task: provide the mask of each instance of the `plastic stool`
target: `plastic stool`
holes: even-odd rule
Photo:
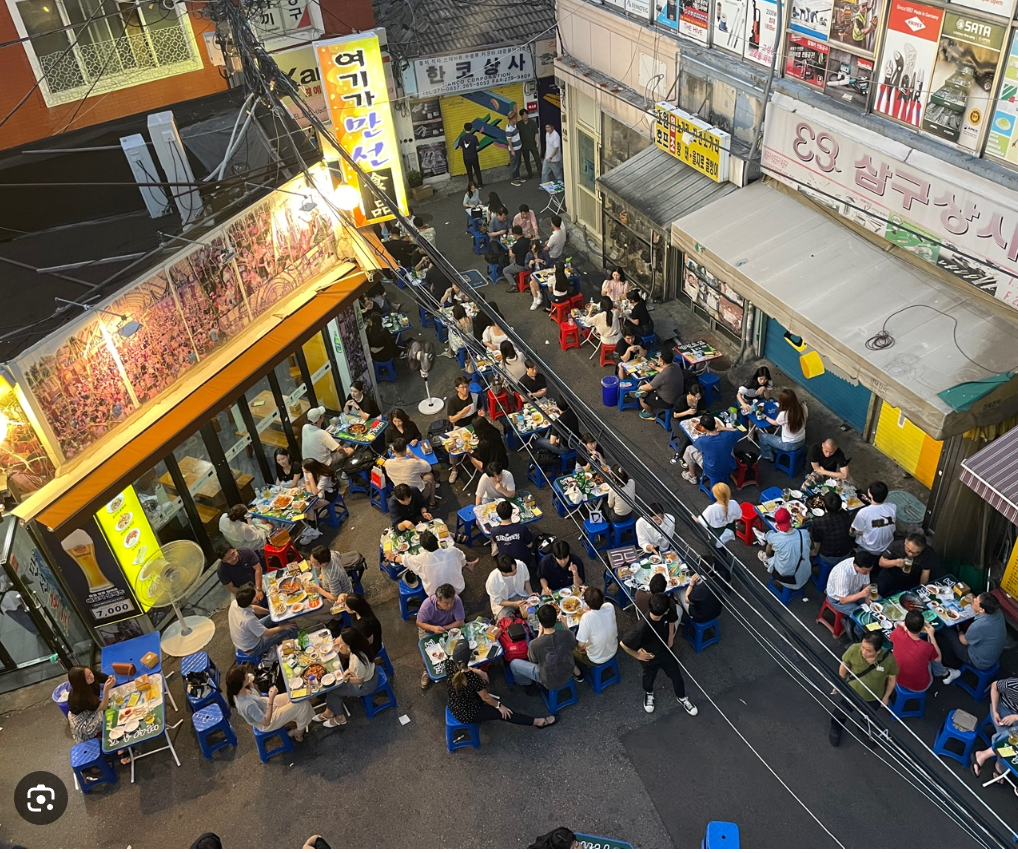
[[[641,336],[641,346],[649,353],[657,349],[658,338],[656,333],[653,332],[648,335]]]
[[[583,521],[584,539],[584,544],[588,554],[591,559],[596,559],[597,552],[609,550],[612,546],[611,542],[610,529],[608,522],[604,521],[600,522],[593,522],[588,518]],[[598,545],[598,538],[603,538],[603,543]]]
[[[367,471],[359,471],[349,474],[348,496],[355,494],[361,494],[368,495],[370,487],[370,473]]]
[[[779,487],[771,487],[762,491],[760,497],[760,503],[766,503],[783,497],[783,490]]]
[[[586,672],[590,680],[591,687],[596,695],[600,695],[607,686],[621,682],[621,674],[616,655],[604,663],[591,666],[580,664],[580,668]],[[606,677],[605,672],[612,673]]]
[[[457,748],[472,747],[476,750],[480,748],[480,732],[479,725],[475,723],[462,723],[456,719],[447,706],[446,711],[446,739],[448,752],[453,753]],[[457,736],[465,731],[469,735],[465,738],[457,739]]]
[[[473,243],[473,250],[475,255],[480,255],[490,251],[490,242],[488,234],[483,234],[477,231],[472,231]]]
[[[382,668],[389,677],[394,677],[394,669],[383,643],[380,648],[378,658],[382,660]]]
[[[235,661],[238,666],[247,663],[249,663],[257,667],[261,662],[261,657],[248,654],[240,650],[235,650]]]
[[[370,504],[378,509],[383,515],[388,515],[389,511],[388,502],[388,486],[384,488],[377,486],[373,481],[369,488],[369,498]]]
[[[551,308],[550,316],[553,321],[561,325],[571,318],[571,304],[568,302],[553,302]]]
[[[194,697],[185,689],[185,695],[192,712],[193,713],[213,705],[218,706],[226,717],[230,717],[231,710],[226,699],[217,686],[203,697]]]
[[[714,484],[714,478],[704,470],[699,480],[699,490],[705,494],[710,498],[712,498],[712,489]]]
[[[264,732],[253,727],[253,731],[260,759],[263,764],[267,763],[270,758],[278,754],[285,752],[294,752],[294,746],[284,726],[282,727],[275,730]],[[267,744],[270,739],[278,736],[281,741],[281,745],[272,749],[267,749]]]
[[[83,794],[97,785],[105,783],[116,784],[117,780],[116,770],[111,760],[102,754],[99,738],[95,738],[74,745],[70,751],[70,764],[75,777]],[[85,773],[88,769],[98,771],[99,778],[91,780],[86,780]]]
[[[790,451],[786,450],[779,450],[775,451],[774,467],[778,470],[785,472],[789,476],[794,478],[802,467],[805,460],[805,446],[798,449]]]
[[[708,823],[707,830],[701,845],[701,849],[740,849],[739,825],[728,822],[712,821]]]
[[[829,629],[835,638],[841,636],[845,629],[843,623],[843,614],[832,606],[824,593],[823,602],[815,622],[821,624]],[[826,611],[834,615],[833,621],[829,621],[824,615]]]
[[[498,263],[487,263],[487,272],[489,280],[494,284],[497,284],[501,277],[501,267]]]
[[[578,703],[578,694],[574,679],[571,677],[567,684],[556,690],[547,690],[542,686],[541,693],[550,714],[555,715],[563,708]]]
[[[805,593],[805,588],[792,589],[783,585],[778,585],[772,576],[766,587],[777,596],[786,607],[789,606],[791,601],[799,597],[804,597]]]
[[[638,383],[634,380],[621,380],[618,387],[618,411],[622,412],[631,409],[640,409],[639,399],[630,395],[638,389]]]
[[[266,568],[271,571],[285,568],[290,562],[300,562],[302,558],[299,552],[292,541],[287,541],[286,545],[277,547],[268,542],[264,549]]]
[[[818,555],[815,559],[818,570],[818,575],[813,576],[813,583],[819,593],[826,594],[826,588],[830,573],[836,564],[830,561],[822,555]]]
[[[324,512],[325,516],[325,523],[330,526],[338,529],[343,521],[349,517],[349,511],[342,495],[337,494],[337,498],[319,511],[319,518]],[[350,485],[350,491],[354,492],[354,484],[351,478]]]
[[[455,529],[457,541],[460,534],[465,535],[467,545],[472,546],[475,538],[484,539],[484,535],[476,524],[475,505],[467,505],[458,510],[457,515],[456,529]]]
[[[422,329],[433,325],[435,320],[435,316],[427,311],[423,306],[419,306],[419,319]]]
[[[995,680],[1000,670],[999,662],[987,670],[980,670],[973,667],[969,664],[964,664],[961,668],[961,673],[956,683],[978,701],[984,700],[988,695],[991,683]]]
[[[562,351],[566,351],[572,348],[581,348],[582,344],[578,326],[570,320],[568,320],[560,324],[559,344]]]
[[[754,529],[765,530],[764,525],[762,520],[756,511],[755,505],[749,502],[744,502],[740,504],[742,511],[742,517],[735,522],[735,536],[747,544],[751,546],[755,544],[755,538],[752,532]],[[740,524],[743,526],[740,530]]]
[[[705,648],[720,641],[719,617],[705,622],[696,622],[690,619],[683,622],[683,634],[690,643],[697,654],[701,653]],[[707,636],[707,631],[713,631],[712,636]]]
[[[575,465],[577,457],[577,453],[575,450],[571,450],[559,457],[560,463],[560,470],[562,475],[569,474]]]
[[[461,370],[466,370],[467,349],[464,347],[462,347],[457,350],[456,355],[456,360]]]
[[[706,372],[701,374],[697,377],[697,381],[700,385],[703,391],[704,405],[709,407],[713,400],[721,401],[720,377],[717,374]]]
[[[542,489],[548,484],[549,480],[543,469],[536,462],[531,461],[528,465],[527,475],[529,480],[534,483],[537,488]]]
[[[180,674],[182,679],[189,674],[197,672],[206,672],[218,688],[221,684],[220,673],[217,666],[211,660],[206,652],[201,651],[186,656],[181,660],[180,669]]]
[[[380,570],[387,574],[392,581],[398,581],[398,576],[403,570],[399,564],[393,563],[385,559],[385,555],[380,544],[379,549],[379,566]]]
[[[923,718],[925,707],[926,691],[912,691],[896,685],[891,697],[890,709],[898,718],[906,718],[910,717]],[[909,708],[910,702],[913,707]],[[981,727],[977,731],[981,731]]]
[[[736,457],[736,469],[731,475],[737,489],[741,489],[750,484],[759,485],[759,459],[755,460],[751,465]]]
[[[606,344],[602,343],[600,349],[600,366],[612,366],[616,365],[615,358],[617,344]]]
[[[391,359],[388,361],[374,361],[374,369],[376,382],[384,382],[397,383],[395,359]]]
[[[516,277],[518,292],[523,293],[529,291],[529,284],[528,280],[531,274],[527,271],[522,271],[517,273]]]
[[[671,434],[672,407],[668,406],[660,411],[655,418],[654,422],[660,425],[667,432]]]
[[[612,548],[618,548],[622,547],[626,534],[631,534],[635,543],[635,536],[636,522],[632,512],[630,514],[625,520],[617,522],[609,522],[611,531]]]
[[[386,674],[383,669],[379,674],[378,686],[374,693],[361,697],[364,710],[368,718],[373,719],[381,711],[391,707],[397,707],[397,700],[394,692],[388,681]],[[377,704],[376,700],[381,696],[383,701]]]
[[[439,342],[444,343],[448,342],[449,335],[447,326],[440,317],[436,316],[434,319],[434,328]],[[396,343],[399,343],[398,338]]]
[[[196,711],[192,718],[193,727],[196,733],[201,751],[205,758],[211,760],[213,754],[220,749],[229,746],[237,746],[238,741],[228,721],[224,716],[218,705],[211,705]],[[214,743],[210,740],[210,736],[217,732],[222,733],[224,738]]]
[[[487,392],[488,411],[492,418],[498,418],[508,414],[512,411],[509,401],[507,390],[496,395],[490,388]]]
[[[971,753],[975,745],[976,731],[964,732],[956,728],[953,723],[953,717],[956,712],[952,711],[945,720],[937,734],[933,750],[935,754],[951,758],[960,762],[967,768],[969,766]],[[953,740],[960,743],[962,747],[961,751],[949,746]]]
[[[400,578],[398,582],[399,590],[399,606],[401,617],[404,622],[408,621],[415,616],[426,597],[424,591],[423,584],[419,579],[417,587],[412,588],[407,585],[404,579]],[[416,606],[411,607],[413,602],[416,602]]]

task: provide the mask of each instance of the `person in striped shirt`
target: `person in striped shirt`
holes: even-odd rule
[[[866,600],[869,595],[869,576],[877,558],[868,552],[860,551],[854,557],[846,559],[834,566],[829,576],[826,591],[828,603],[835,609],[848,616]],[[851,619],[846,621],[852,635],[857,637],[858,631]]]

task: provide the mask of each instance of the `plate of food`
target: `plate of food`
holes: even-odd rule
[[[526,600],[526,605],[535,607],[540,604],[540,597],[537,595],[532,595]]]
[[[662,562],[662,558],[659,555],[655,554],[650,557],[650,562],[653,564],[659,564]]]
[[[410,547],[410,543],[406,541],[401,541],[398,543],[397,550],[400,552],[404,552],[408,551]]]
[[[304,686],[304,682],[301,677],[297,677],[292,679],[289,683],[290,690],[293,691],[300,689]]]
[[[825,510],[822,508],[816,507],[811,510],[813,516],[817,517],[821,517],[825,514]]]
[[[302,612],[306,606],[304,602],[298,602],[290,605],[291,611],[296,614]]]
[[[791,490],[790,493],[791,497],[797,500],[799,500],[803,497],[803,493],[798,490]]]
[[[305,669],[304,675],[306,679],[310,678],[312,676],[320,681],[325,676],[327,671],[323,665],[318,663],[313,663]]]
[[[539,412],[535,412],[531,417],[532,422],[536,425],[543,423],[545,417]]]
[[[120,494],[108,503],[106,507],[108,513],[115,515],[123,504],[124,500],[123,494]]]
[[[415,530],[419,533],[426,531],[428,528],[428,524],[425,522],[420,522],[415,526]]]
[[[141,532],[139,528],[135,527],[128,532],[124,539],[124,547],[129,550],[133,549],[137,545],[140,540]]]
[[[292,577],[280,582],[279,587],[282,592],[288,594],[296,593],[302,589],[300,580],[296,577]]]
[[[125,728],[118,725],[117,727],[110,729],[108,733],[108,738],[111,743],[117,741],[123,737],[125,733]]]
[[[307,597],[307,593],[303,589],[299,589],[297,592],[287,595],[286,599],[286,603],[291,606],[304,601]]]
[[[578,597],[570,595],[561,600],[560,604],[562,611],[570,615],[574,614],[580,610],[582,603]]]
[[[355,423],[349,425],[346,430],[350,435],[359,436],[364,434],[368,431],[366,425],[361,423]]]
[[[328,672],[321,678],[321,683],[323,687],[327,687],[331,686],[335,684],[337,679],[335,673]]]
[[[122,533],[129,527],[133,519],[133,513],[125,510],[119,517],[116,523],[116,531]]]
[[[134,719],[130,719],[123,727],[125,733],[130,734],[138,730],[140,726],[140,720]]]
[[[293,497],[284,494],[276,496],[272,503],[273,508],[277,510],[286,510],[293,502]]]

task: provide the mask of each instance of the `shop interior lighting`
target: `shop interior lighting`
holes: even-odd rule
[[[128,338],[134,335],[142,328],[142,324],[136,320],[131,320],[125,315],[113,312],[87,304],[65,299],[59,297],[55,297],[56,302],[92,310],[119,318],[122,324],[118,327],[118,332],[122,338]]]
[[[310,213],[317,208],[317,204],[310,195],[296,192],[269,185],[245,181],[245,186],[256,187],[284,193],[304,198],[304,202],[301,206],[301,212]]]
[[[348,183],[341,183],[335,189],[336,206],[342,210],[350,211],[359,207],[361,202],[360,194],[355,187]]]

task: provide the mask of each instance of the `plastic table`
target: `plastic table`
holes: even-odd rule
[[[118,687],[141,675],[161,673],[161,663],[160,636],[158,632],[152,632],[144,635],[103,647],[101,651],[101,670],[105,675],[114,674]],[[113,671],[112,663],[133,663],[137,671],[134,676],[118,675]],[[145,667],[141,662],[141,658],[150,652],[155,653],[159,659],[152,668]]]

